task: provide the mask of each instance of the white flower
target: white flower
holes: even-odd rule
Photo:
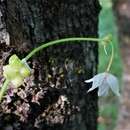
[[[120,96],[119,90],[119,86],[117,78],[113,75],[109,73],[105,72],[103,73],[101,73],[96,75],[92,78],[88,80],[85,80],[86,83],[94,82],[92,83],[92,87],[87,91],[89,92],[93,90],[98,87],[99,88],[98,91],[98,96],[107,96],[108,94],[109,88],[111,88],[112,92],[118,96]]]

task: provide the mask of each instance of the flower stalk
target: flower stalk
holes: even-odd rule
[[[106,72],[109,72],[112,65],[112,64],[114,57],[114,48],[112,42],[110,43],[111,47],[111,54],[109,62],[107,67]]]
[[[50,46],[57,45],[61,44],[60,45],[65,43],[68,42],[71,44],[74,44],[73,41],[91,41],[96,42],[100,42],[104,39],[96,38],[92,38],[78,37],[74,37],[72,38],[68,38],[60,39],[48,42],[49,43],[42,43],[42,45],[36,48],[29,53],[24,59],[26,61],[30,59],[33,55],[36,55],[34,54],[40,51],[45,48],[49,47]]]
[[[106,47],[106,46],[110,41],[111,43],[111,56],[106,70],[107,72],[109,71],[113,61],[114,53],[114,49],[111,41],[112,39],[110,35],[107,36],[103,38],[93,38],[83,37],[79,37],[65,38],[52,41],[51,41],[47,43],[42,43],[42,45],[36,48],[29,53],[26,57],[21,60],[15,55],[11,56],[9,60],[9,65],[3,66],[4,70],[3,74],[6,80],[5,81],[0,91],[0,103],[2,99],[2,98],[7,90],[8,89],[8,85],[10,82],[14,84],[14,86],[20,86],[23,82],[24,78],[28,77],[31,73],[31,70],[27,63],[28,60],[34,55],[38,52],[45,48],[49,47],[49,46],[65,44],[66,43],[72,44],[74,40],[75,41],[79,42],[82,41],[88,41],[100,43],[103,43],[103,46]],[[12,75],[12,72],[14,72],[14,75]]]
[[[0,91],[0,103],[2,99],[4,94],[8,88],[8,85],[10,81],[9,80],[5,80],[5,81]]]

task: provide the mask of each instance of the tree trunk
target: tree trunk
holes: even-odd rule
[[[11,128],[15,130],[37,130],[85,130],[97,130],[97,118],[98,114],[97,99],[97,91],[94,91],[88,94],[86,92],[90,86],[84,83],[84,80],[91,78],[95,74],[97,69],[98,49],[97,44],[88,43],[84,42],[79,44],[63,45],[50,47],[42,51],[35,56],[30,60],[30,65],[33,70],[33,75],[28,79],[24,85],[17,89],[17,92],[14,92],[14,96],[11,97],[11,102],[8,104],[6,99],[4,99],[1,106],[0,121],[0,129]],[[20,57],[22,58],[35,47],[39,46],[42,42],[46,42],[51,40],[63,38],[76,36],[97,37],[98,17],[99,12],[100,8],[99,4],[97,0],[27,0],[8,0],[1,3],[5,13],[4,13],[7,30],[10,35],[10,45],[5,47],[1,48],[1,56],[3,54],[2,49],[10,54],[16,53]],[[10,48],[11,50],[7,49]]]
[[[117,0],[115,3],[115,12],[117,17],[117,21],[119,33],[120,43],[120,48],[122,57],[123,65],[123,80],[122,91],[122,95],[120,103],[118,119],[117,125],[115,129],[116,130],[129,130],[130,128],[130,96],[129,97],[130,93],[130,29],[129,31],[130,25],[130,6],[130,1],[128,0]]]

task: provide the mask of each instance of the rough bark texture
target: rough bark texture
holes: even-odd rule
[[[31,129],[46,130],[97,130],[97,115],[98,111],[97,102],[97,95],[96,90],[88,94],[86,92],[90,85],[85,84],[84,80],[92,77],[96,73],[97,67],[97,63],[98,51],[97,44],[87,43],[89,44],[84,43],[84,44],[65,45],[57,46],[50,47],[36,55],[29,64],[33,69],[33,75],[27,80],[25,85],[20,87],[14,94],[11,98],[11,102],[7,103],[7,99],[4,99],[1,105],[0,112],[0,129],[6,129],[8,128],[16,130],[27,130]],[[1,3],[5,10],[5,19],[7,27],[7,31],[9,32],[11,40],[10,45],[5,47],[5,45],[0,48],[2,57],[3,59],[3,50],[9,54],[17,53],[22,59],[33,47],[40,46],[41,42],[45,42],[56,39],[75,36],[88,36],[97,37],[98,17],[99,12],[100,8],[99,4],[97,0],[27,0],[8,0]],[[8,48],[11,48],[10,52]]]

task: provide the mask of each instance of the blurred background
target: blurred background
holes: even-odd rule
[[[130,53],[130,0],[100,0],[100,4],[102,8],[99,19],[99,36],[101,37],[110,33],[113,35],[113,41],[115,52],[114,61],[112,65],[111,72],[111,73],[118,77],[120,86],[121,97],[116,97],[112,94],[109,95],[109,97],[99,99],[99,111],[98,126],[98,130],[130,130],[130,57],[129,59]],[[103,49],[99,47],[99,62],[100,60],[99,67],[99,72],[103,72],[105,70],[106,64],[109,59],[110,51],[108,48],[108,55],[105,55]]]

